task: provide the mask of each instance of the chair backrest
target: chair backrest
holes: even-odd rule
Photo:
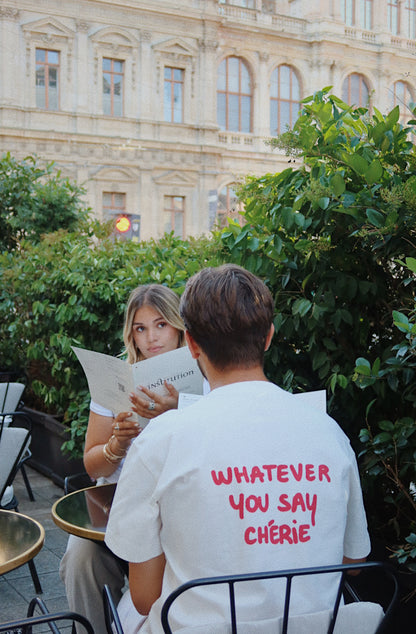
[[[124,634],[124,630],[123,630],[114,600],[109,587],[106,583],[103,589],[103,598],[104,614],[106,626],[107,634]]]
[[[71,475],[65,477],[64,482],[64,491],[65,495],[78,490],[96,485],[96,481],[89,476],[87,472],[80,472],[75,474]]]
[[[14,427],[6,426],[3,420],[0,417],[0,501],[5,490],[7,486],[11,485],[18,469],[19,462],[23,454],[30,439],[32,424],[30,417],[24,412],[12,412],[6,411],[5,416],[13,418],[18,415],[19,423],[23,427]]]
[[[92,626],[88,619],[80,614],[68,611],[49,613],[43,601],[38,597],[31,601],[28,612],[28,616],[24,618],[8,622],[0,623],[0,632],[5,632],[9,633],[14,632],[30,633],[32,634],[45,632],[44,624],[47,624],[50,631],[54,634],[60,634],[60,632],[69,632],[68,627],[73,626],[70,631],[74,631],[75,622],[77,625],[77,633],[95,634]],[[40,610],[41,614],[37,615],[33,615],[34,610],[37,606]],[[56,624],[58,622],[65,628],[61,631]],[[37,628],[38,624],[41,627]]]
[[[0,384],[0,413],[7,412],[12,412],[17,410],[25,388],[24,384],[16,382],[4,382]]]
[[[387,564],[380,562],[368,562],[360,564],[350,564],[244,574],[194,579],[182,585],[169,595],[162,606],[161,616],[162,626],[165,634],[173,634],[169,621],[169,611],[173,603],[185,592],[203,586],[228,585],[228,592],[230,611],[230,618],[228,629],[224,622],[208,624],[201,623],[206,634],[220,634],[226,630],[234,634],[241,632],[252,634],[275,631],[284,634],[310,634],[317,632],[331,634],[360,634],[380,634],[386,631],[398,598],[398,583],[392,570]],[[253,622],[238,625],[237,604],[235,592],[235,584],[271,579],[282,578],[286,579],[285,588],[284,613],[271,620],[262,620],[262,615],[258,615],[258,621],[253,614]],[[295,577],[317,575],[316,583],[319,583],[319,574],[340,573],[336,598],[333,607],[326,611],[303,615],[290,615],[290,605],[292,589],[292,582]],[[342,598],[345,593],[349,572],[358,570],[362,572],[369,569],[382,570],[392,588],[383,614],[383,608],[375,603],[364,601],[342,605]],[[353,601],[357,601],[358,597],[354,592],[351,596]],[[191,621],[195,623],[195,614]]]

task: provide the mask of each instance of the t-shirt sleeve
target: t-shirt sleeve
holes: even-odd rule
[[[347,507],[347,516],[345,533],[344,538],[344,556],[353,559],[360,559],[365,557],[370,553],[371,545],[367,526],[367,522],[363,500],[359,474],[355,456],[351,450],[352,457],[351,466],[349,472],[349,497]]]
[[[146,561],[161,554],[162,550],[160,540],[161,521],[158,502],[155,497],[156,477],[143,462],[140,456],[140,452],[134,443],[128,452],[117,487],[110,514],[106,532],[105,541],[107,545],[118,557],[133,563],[138,563]]]
[[[90,410],[99,415],[106,417],[113,417],[114,415],[112,411],[105,408],[100,405],[92,400],[90,402]]]

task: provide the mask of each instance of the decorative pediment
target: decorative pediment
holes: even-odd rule
[[[94,180],[113,182],[126,182],[137,181],[138,177],[138,173],[134,170],[127,168],[104,168],[97,171],[93,176]]]
[[[185,172],[173,170],[171,170],[154,177],[154,182],[158,185],[162,185],[164,186],[169,185],[193,187],[196,183],[194,176]]]
[[[50,17],[24,24],[22,28],[25,33],[31,36],[37,36],[45,40],[53,41],[59,39],[73,39],[75,36],[75,32],[54,18]]]
[[[187,43],[183,40],[179,38],[174,38],[154,45],[153,49],[156,53],[172,58],[190,58],[195,57],[197,53],[196,49]]]
[[[114,29],[114,27],[108,27],[99,30],[95,34],[91,36],[91,40],[96,43],[109,47],[115,48],[119,47],[124,48],[138,47],[138,43],[137,39],[124,29]]]

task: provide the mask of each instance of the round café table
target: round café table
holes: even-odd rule
[[[56,501],[52,508],[52,516],[55,524],[67,532],[74,535],[96,541],[103,542],[109,514],[116,487],[116,483],[88,487],[68,494]]]
[[[26,563],[32,563],[32,560],[41,549],[44,543],[45,533],[43,526],[35,520],[23,514],[7,510],[0,510],[0,574],[4,574]]]

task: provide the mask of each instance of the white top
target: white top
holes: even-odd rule
[[[196,577],[341,563],[344,555],[353,559],[367,556],[370,546],[356,460],[347,438],[335,421],[327,415],[268,382],[242,382],[218,388],[183,410],[172,410],[154,419],[131,446],[117,488],[106,533],[106,544],[120,557],[131,562],[145,561],[164,552],[167,560],[162,595],[154,604],[140,632],[161,633],[160,608],[167,595],[183,582]],[[195,603],[195,594],[188,592],[172,610],[173,629],[220,621],[228,617],[227,593],[210,587],[195,592],[205,600]],[[238,593],[238,615],[244,621],[252,621],[257,611],[262,619],[275,618],[283,608],[278,583],[268,581],[245,584]],[[291,605],[293,613],[305,613],[330,607],[333,597],[333,580],[320,576],[319,583],[297,580]]]
[[[106,417],[114,417],[114,412],[100,405],[91,399],[90,404],[90,410],[99,415]]]

